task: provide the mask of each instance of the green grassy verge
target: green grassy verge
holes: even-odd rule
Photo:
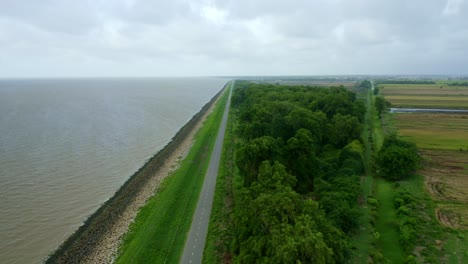
[[[229,243],[230,241],[224,238],[229,237],[230,219],[230,214],[232,211],[232,188],[233,158],[232,129],[231,120],[228,120],[227,128],[224,141],[223,150],[217,182],[216,186],[215,195],[208,231],[203,258],[203,263],[221,263],[224,256],[222,254],[228,251]]]
[[[352,263],[367,263],[374,250],[374,237],[373,235],[374,229],[371,223],[371,207],[367,202],[368,197],[371,197],[373,193],[372,159],[373,147],[373,136],[372,136],[374,128],[373,126],[374,110],[372,96],[372,91],[369,90],[364,97],[365,99],[367,111],[366,112],[364,125],[362,134],[361,136],[363,140],[365,148],[364,156],[365,174],[361,178],[361,185],[362,193],[360,205],[361,213],[359,221],[359,231],[353,236],[352,245],[353,250]]]
[[[126,236],[120,249],[116,263],[178,263],[192,219],[209,162],[210,158],[229,93],[225,92],[195,137],[194,143],[188,155],[181,163],[179,168],[163,181],[160,188],[157,192],[140,211]]]
[[[234,154],[232,112],[231,108],[227,123],[220,165],[216,186],[215,193],[206,242],[203,257],[202,263],[222,263],[222,259],[228,257],[221,254],[228,252],[230,231],[230,214],[232,211],[232,178],[234,167]],[[231,85],[231,89],[233,89],[235,85]]]
[[[404,253],[399,242],[399,234],[397,228],[397,224],[398,218],[393,203],[394,196],[393,195],[394,191],[393,184],[379,177],[374,177],[374,195],[378,202],[378,206],[376,212],[375,226],[377,245],[380,252],[379,256],[373,256],[377,262],[379,257],[391,263],[404,263]],[[384,141],[384,134],[389,133],[389,131],[384,131],[382,128],[382,124],[388,118],[383,113],[383,122],[379,118],[377,113],[373,104],[372,105],[372,109],[370,110],[373,117],[372,122],[372,126],[374,155],[377,155]]]
[[[444,244],[444,250],[449,255],[445,258],[447,263],[452,264],[461,264],[468,263],[468,231],[466,230],[464,231],[452,232],[448,234],[448,238],[446,240]]]
[[[377,212],[377,221],[375,226],[376,230],[380,235],[378,245],[383,255],[384,259],[387,259],[391,263],[404,263],[404,253],[399,242],[399,234],[396,228],[398,220],[394,205],[393,207],[394,191],[393,184],[381,178],[376,178],[376,195],[375,195],[379,202],[379,206]]]

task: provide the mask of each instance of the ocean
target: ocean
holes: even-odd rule
[[[0,79],[0,259],[2,263],[39,263],[70,235],[137,170],[152,156],[165,146],[176,132],[218,92],[228,79],[203,77],[205,78],[92,78],[70,79]]]

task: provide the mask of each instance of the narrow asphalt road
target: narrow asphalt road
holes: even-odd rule
[[[232,88],[235,85],[233,80],[230,86],[230,91],[219,130],[211,157],[209,165],[204,181],[195,213],[194,213],[191,226],[185,245],[183,254],[180,263],[185,264],[195,264],[202,263],[203,254],[212,207],[216,182],[219,166],[222,150],[228,114],[231,100]]]

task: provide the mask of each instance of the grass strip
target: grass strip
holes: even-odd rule
[[[217,134],[229,93],[224,92],[223,96],[196,135],[192,148],[177,170],[165,179],[157,192],[140,211],[132,224],[119,250],[119,255],[115,263],[177,263],[181,255],[201,189]]]
[[[232,239],[232,225],[231,216],[233,209],[233,177],[235,173],[234,154],[234,138],[233,131],[234,127],[233,120],[235,119],[234,112],[231,105],[230,113],[228,118],[218,176],[216,185],[214,201],[208,229],[208,233],[204,251],[202,263],[213,264],[226,262],[230,258],[229,251],[230,243]],[[235,81],[233,81],[230,89],[234,89]]]
[[[379,203],[376,214],[375,231],[379,234],[377,244],[384,259],[385,259],[391,263],[404,263],[404,253],[399,241],[399,234],[397,228],[398,218],[393,204],[394,194],[394,189],[393,184],[379,177],[374,177],[374,187],[375,185],[374,195]],[[373,115],[372,126],[372,133],[374,153],[376,156],[384,141],[384,134],[388,134],[390,132],[382,130],[382,123],[377,114],[373,103],[372,104],[372,109],[370,110]],[[386,119],[385,114],[383,114],[383,118]],[[372,102],[375,100],[372,97]]]
[[[397,215],[393,205],[394,193],[393,183],[387,181],[381,178],[375,178],[376,186],[376,197],[379,201],[379,206],[377,212],[377,221],[375,226],[376,230],[380,235],[380,239],[378,243],[384,258],[388,260],[391,263],[404,263],[404,253],[399,242],[399,232],[396,230],[398,221]]]

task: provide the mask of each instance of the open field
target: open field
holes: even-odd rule
[[[403,137],[408,139],[416,144],[419,148],[428,149],[451,150],[461,150],[468,151],[468,114],[426,113],[405,113],[401,114],[395,114],[393,117],[396,126]]]
[[[395,107],[409,107],[432,108],[443,108],[464,109],[468,109],[468,87],[458,86],[448,86],[445,84],[441,83],[439,84],[379,84],[380,93]]]
[[[424,185],[427,191],[433,199],[439,203],[437,207],[436,214],[442,224],[450,227],[457,228],[468,229],[468,223],[461,221],[462,217],[468,215],[468,115],[464,114],[424,113],[413,113],[409,114],[397,114],[393,115],[394,122],[401,136],[415,143],[422,152],[425,162],[424,167],[420,172],[424,177]]]
[[[433,96],[399,95],[389,95],[385,96],[386,100],[390,102],[394,107],[405,107],[436,108],[463,109],[468,108],[468,96]]]
[[[385,115],[385,130],[398,132],[400,136],[416,144],[424,160],[423,166],[416,176],[411,179],[400,182],[400,189],[407,191],[413,195],[420,204],[417,208],[418,213],[425,221],[419,240],[424,247],[416,247],[415,255],[418,259],[422,256],[443,263],[467,263],[468,259],[468,221],[464,220],[468,218],[468,114],[428,113],[401,113]],[[447,86],[444,82],[436,84],[413,85],[405,84],[379,84],[380,92],[394,107],[428,108],[468,109],[468,87]],[[440,224],[432,223],[436,219]],[[419,176],[421,180],[417,182]]]

